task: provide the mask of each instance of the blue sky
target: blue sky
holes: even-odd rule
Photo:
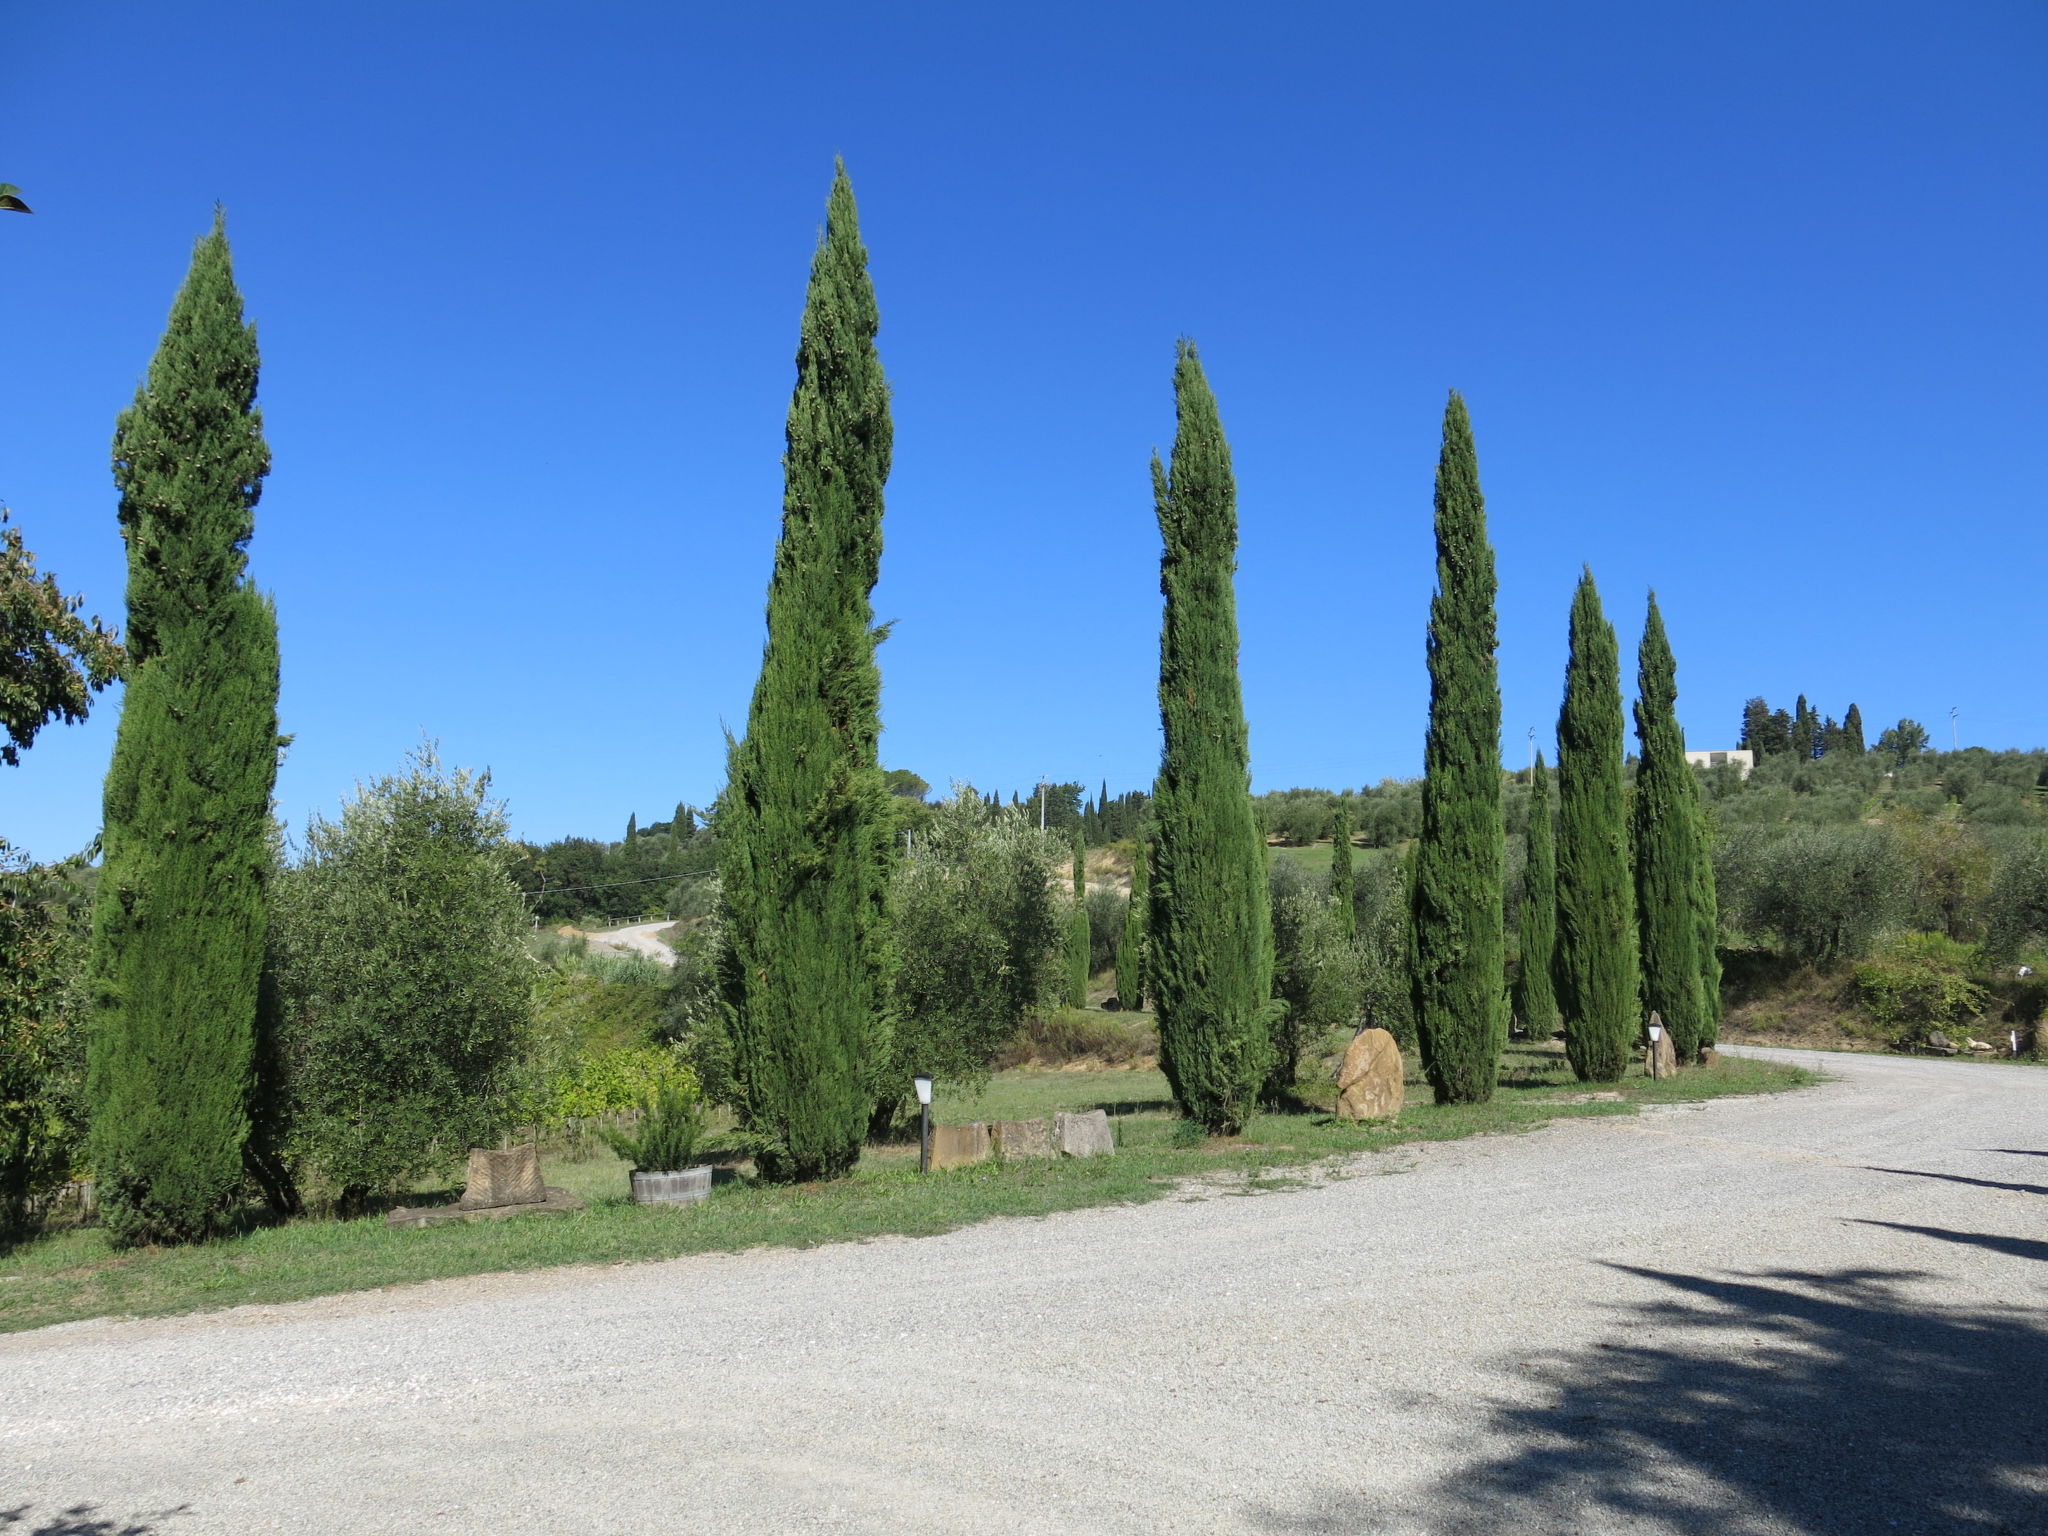
[[[713,796],[752,685],[779,506],[779,454],[802,291],[835,152],[849,162],[880,298],[897,433],[883,578],[886,762],[1010,791],[1045,775],[1140,788],[1156,768],[1156,554],[1146,459],[1170,437],[1173,339],[1198,339],[1234,446],[1240,491],[1242,659],[1257,787],[1358,784],[1419,771],[1432,473],[1445,390],[1471,404],[1500,572],[1505,759],[1555,723],[1571,585],[1589,561],[1628,649],[1654,584],[1672,633],[1690,742],[1728,746],[1748,695],[1925,723],[1988,746],[2048,743],[2041,678],[2048,376],[2043,271],[2048,11],[2034,3],[1124,6],[383,4],[12,6],[0,166],[38,211],[0,224],[0,492],[48,569],[117,618],[123,574],[106,447],[217,199],[264,352],[262,399],[274,454],[250,570],[278,598],[284,650],[282,812],[297,823],[432,734],[450,761],[491,768],[522,835],[606,834]],[[0,834],[51,857],[93,836],[116,707],[51,731],[0,783]]]

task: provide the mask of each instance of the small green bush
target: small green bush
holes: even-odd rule
[[[600,1052],[574,1063],[528,1096],[522,1106],[523,1122],[550,1131],[572,1120],[594,1118],[626,1111],[672,1092],[682,1092],[693,1098],[701,1097],[698,1075],[677,1048],[656,1046],[630,1046]]]
[[[650,1104],[644,1106],[637,1137],[609,1129],[601,1134],[619,1156],[631,1163],[635,1172],[673,1172],[690,1167],[704,1134],[704,1104],[694,1088],[673,1082],[663,1087]]]
[[[1972,948],[1939,934],[1922,933],[1903,936],[1889,943],[1877,956],[1854,967],[1854,981],[1862,1005],[1881,1023],[1899,1032],[1902,1043],[1923,1043],[1931,1031],[1957,1028],[1983,1014],[1988,998],[1986,990],[1968,977],[1974,954]]]

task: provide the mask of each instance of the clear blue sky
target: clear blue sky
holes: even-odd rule
[[[897,432],[881,588],[887,763],[1011,791],[1044,775],[1139,788],[1156,768],[1156,547],[1145,464],[1170,435],[1173,339],[1198,339],[1234,446],[1240,491],[1242,659],[1257,787],[1358,784],[1419,771],[1432,475],[1445,390],[1470,401],[1499,565],[1506,760],[1555,723],[1571,584],[1589,561],[1629,650],[1654,584],[1680,661],[1681,713],[1694,746],[1731,745],[1746,696],[1925,721],[1945,746],[1955,705],[1966,745],[2048,742],[2041,664],[2048,623],[2048,289],[2048,11],[2033,0],[1954,4],[1137,5],[195,4],[10,6],[0,168],[38,210],[0,223],[0,491],[48,568],[114,618],[124,580],[106,448],[217,199],[264,352],[262,396],[274,458],[250,565],[281,611],[288,755],[278,801],[295,824],[433,734],[451,762],[491,767],[522,835],[605,834],[714,796],[722,780],[722,725],[744,723],[779,510],[779,451],[802,291],[835,152],[850,165],[879,292]],[[94,835],[113,701],[0,774],[0,833],[52,857]]]

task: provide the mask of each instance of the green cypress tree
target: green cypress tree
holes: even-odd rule
[[[1353,818],[1349,802],[1340,797],[1333,810],[1332,833],[1331,893],[1336,910],[1339,927],[1347,943],[1356,938],[1355,885],[1352,854]]]
[[[1699,831],[1702,809],[1693,770],[1686,761],[1683,733],[1676,716],[1675,663],[1654,593],[1650,595],[1639,655],[1638,694],[1634,712],[1640,755],[1632,806],[1634,871],[1643,1007],[1661,1015],[1679,1061],[1689,1063],[1698,1055],[1706,1012],[1696,906],[1700,882],[1696,862],[1704,851]]]
[[[1844,718],[1842,726],[1842,750],[1860,755],[1866,750],[1863,723],[1859,706],[1852,702]]]
[[[630,812],[624,840],[629,846],[637,834],[637,812]]]
[[[767,608],[768,636],[744,738],[730,744],[727,786],[716,809],[727,947],[720,973],[733,1036],[737,1098],[763,1174],[780,1182],[838,1176],[856,1162],[887,1048],[892,967],[885,911],[893,858],[892,820],[878,759],[880,677],[870,596],[880,565],[883,501],[892,443],[888,390],[873,342],[880,322],[844,165],[837,168],[808,286],[786,437],[784,511]]]
[[[1722,1009],[1721,1000],[1722,967],[1718,955],[1719,931],[1718,895],[1712,856],[1711,825],[1695,779],[1693,783],[1695,814],[1693,820],[1695,847],[1693,866],[1692,914],[1695,932],[1695,951],[1699,967],[1701,1011],[1698,1046],[1703,1049],[1716,1044]]]
[[[1116,976],[1120,1006],[1126,1009],[1143,1009],[1146,990],[1144,972],[1146,915],[1149,902],[1146,843],[1142,836],[1135,841],[1130,894],[1116,959]]]
[[[1804,763],[1811,761],[1815,755],[1817,721],[1803,694],[1797,697],[1791,733],[1790,749],[1795,760]]]
[[[1521,960],[1516,987],[1516,1011],[1532,1040],[1547,1041],[1557,1026],[1557,1005],[1553,982],[1557,913],[1556,857],[1548,772],[1539,751],[1532,768],[1527,849],[1519,927]]]
[[[1624,1073],[1639,1026],[1639,983],[1623,789],[1623,722],[1616,637],[1605,616],[1589,569],[1579,583],[1572,606],[1565,692],[1559,723],[1556,991],[1566,1036],[1567,1056],[1581,1081],[1618,1081]]]
[[[1072,833],[1072,888],[1073,904],[1069,919],[1067,950],[1067,1005],[1074,1008],[1085,1008],[1091,969],[1092,936],[1086,898],[1084,836],[1077,827]]]
[[[1265,850],[1249,793],[1248,740],[1237,670],[1238,641],[1233,582],[1237,538],[1234,478],[1217,408],[1191,341],[1179,342],[1174,376],[1178,425],[1169,470],[1152,458],[1155,503],[1164,545],[1160,576],[1164,603],[1159,694],[1165,744],[1156,789],[1147,975],[1158,1018],[1162,1067],[1184,1112],[1216,1134],[1234,1133],[1254,1111],[1269,1066],[1273,960]]]
[[[117,1242],[194,1240],[217,1228],[240,1190],[249,1135],[269,861],[270,801],[278,753],[276,620],[270,601],[245,582],[246,548],[269,457],[255,400],[259,363],[253,326],[245,322],[220,215],[200,242],[145,381],[117,424],[112,457],[128,556],[129,682],[105,790],[102,870],[94,907],[89,1092],[94,1108],[92,1152],[102,1214]]]
[[[1431,697],[1413,907],[1414,1002],[1423,1063],[1439,1103],[1485,1103],[1492,1097],[1506,1026],[1499,692],[1495,659],[1497,585],[1469,420],[1463,400],[1453,391],[1446,406],[1434,499],[1438,590],[1432,602],[1428,642]]]

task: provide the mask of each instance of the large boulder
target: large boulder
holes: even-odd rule
[[[1347,1049],[1338,1072],[1336,1116],[1350,1120],[1392,1120],[1399,1115],[1405,1096],[1403,1061],[1399,1045],[1390,1032],[1372,1026],[1359,1032]]]

